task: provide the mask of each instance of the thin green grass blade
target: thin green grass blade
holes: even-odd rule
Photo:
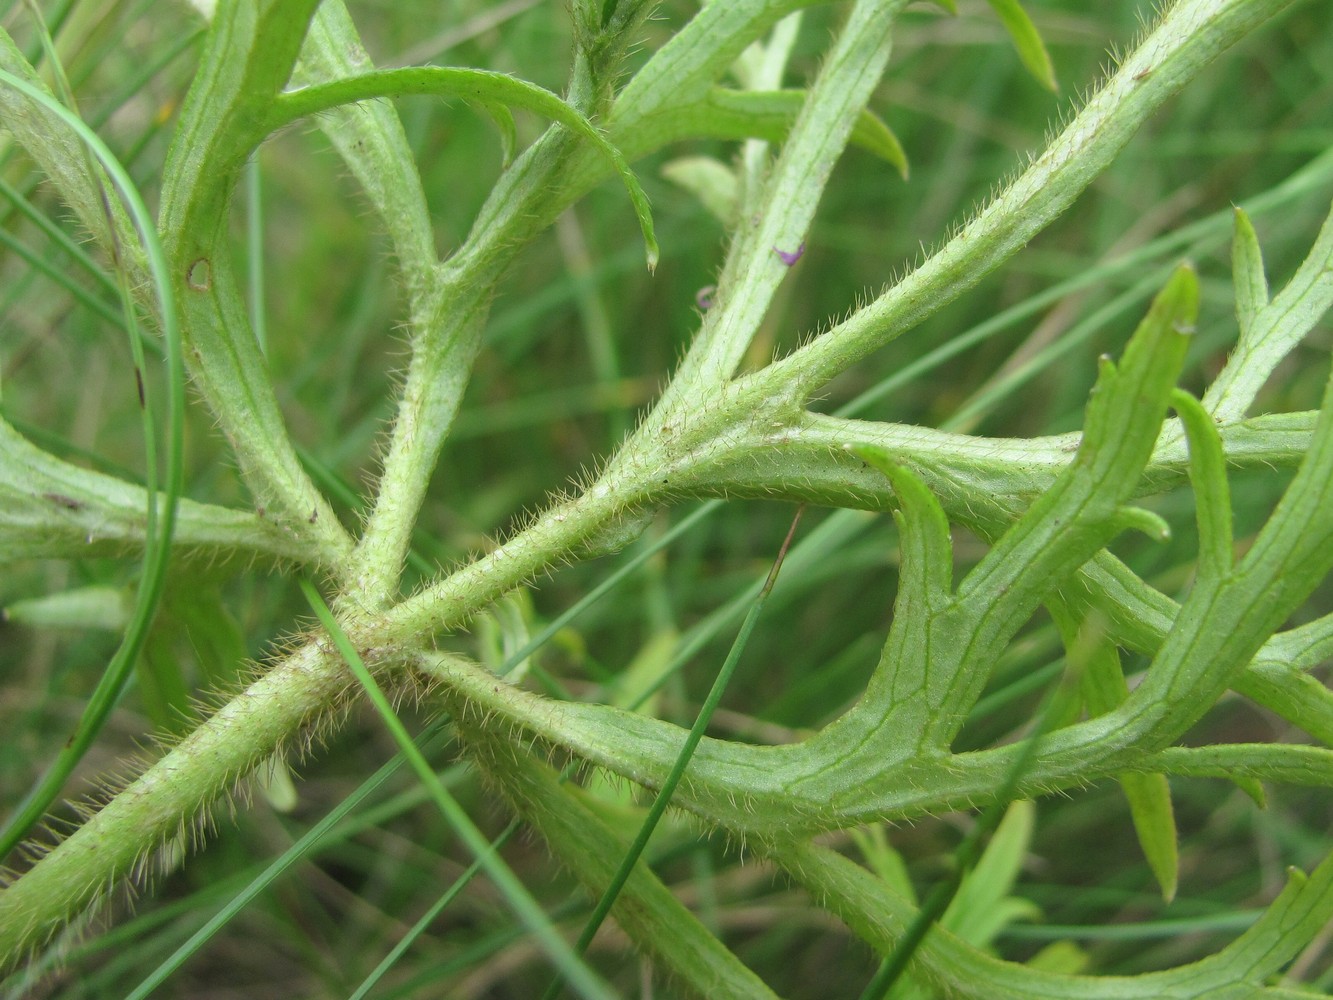
[[[504,861],[492,852],[491,845],[457,802],[444,787],[397,716],[383,691],[313,585],[306,577],[299,581],[304,594],[343,658],[363,688],[408,762],[447,821],[474,855],[521,921],[526,925],[556,966],[584,997],[614,1000],[614,995],[586,965],[562,938],[531,894]]]
[[[657,794],[634,840],[607,888],[588,919],[575,947],[579,954],[584,953],[612,907],[639,860],[668,805],[723,695],[775,582],[795,533],[802,511],[799,507],[760,593],[756,597],[673,765]],[[543,995],[543,1000],[552,1000],[560,994],[561,980],[557,977]]]
[[[36,271],[40,273],[64,290],[81,305],[102,320],[115,327],[124,329],[125,318],[102,299],[74,279],[65,267],[41,255],[20,241],[7,230],[0,228],[0,245],[10,250]]]
[[[363,1000],[374,987],[397,962],[481,869],[482,861],[478,859],[473,862],[400,939],[356,990],[349,996],[349,1000]],[[491,843],[491,853],[496,854],[520,827],[518,820],[513,820]]]
[[[610,884],[616,872],[616,862],[626,851],[626,840],[593,799],[542,762],[523,752],[522,767],[512,767],[514,748],[492,732],[463,728],[479,764],[515,804],[523,816],[554,850],[579,881],[594,891]],[[616,918],[634,942],[639,956],[650,960],[686,994],[716,1000],[775,1000],[775,994],[709,930],[695,913],[685,907],[647,865],[636,865],[623,891],[623,905]]]
[[[977,820],[954,852],[953,871],[927,894],[914,918],[861,994],[861,1000],[883,1000],[903,974],[932,927],[943,917],[959,893],[965,877],[979,862],[984,852],[984,841],[998,829],[1015,797],[1018,785],[1036,756],[1038,745],[1054,720],[1063,716],[1073,696],[1073,688],[1062,681],[1051,689],[1037,712],[1035,730],[1004,776],[995,799]]]
[[[247,283],[246,292],[250,324],[261,353],[267,354],[267,317],[265,305],[265,267],[262,166],[257,153],[244,167],[246,269]]]
[[[33,205],[27,194],[10,184],[7,180],[0,178],[0,192],[12,208],[16,210],[35,225],[82,269],[99,284],[103,291],[112,294],[117,294],[117,285],[80,245],[66,231]],[[122,318],[99,300],[99,304],[109,321],[119,324]],[[76,295],[75,288],[87,295],[87,290],[71,282],[70,293]]]
[[[340,824],[377,788],[406,762],[406,756],[400,752],[360,785],[285,852],[260,872],[203,927],[184,944],[140,986],[134,997],[145,996],[159,985],[254,899],[300,860],[318,848],[341,830]],[[695,527],[723,505],[716,502],[705,504],[631,559],[532,638],[528,644],[511,655],[499,671],[502,676],[510,672],[515,665],[535,653],[558,632],[586,611],[651,558],[681,535]],[[445,725],[443,720],[422,733],[414,742],[424,756]]]
[[[1233,225],[1234,211],[1229,208],[1155,239],[1131,251],[1082,270],[1073,277],[1057,282],[923,354],[866,390],[836,411],[838,416],[851,416],[866,410],[981,343],[1076,292],[1100,284],[1144,266],[1168,258],[1201,256],[1209,252]],[[1287,180],[1247,202],[1249,214],[1255,217],[1272,212],[1324,186],[1333,174],[1333,152],[1323,154],[1291,175]]]
[[[34,85],[0,69],[0,84],[12,88],[56,117],[72,129],[110,177],[125,204],[141,240],[156,296],[167,364],[167,399],[164,491],[160,498],[149,478],[147,519],[156,529],[150,532],[144,554],[142,575],[131,620],[120,645],[95,688],[77,728],[58,753],[49,770],[15,810],[0,833],[0,858],[8,854],[53,802],[81,758],[91,746],[123,688],[149,630],[164,588],[183,477],[184,368],[181,353],[181,336],[164,255],[153,220],[127,173],[103,141],[76,116]],[[132,304],[126,303],[126,327],[131,333],[132,347],[141,347]],[[156,429],[146,425],[146,443],[155,441]],[[149,462],[148,472],[155,477],[154,462]]]
[[[402,766],[406,758],[399,754],[388,761],[342,800],[290,847],[266,867],[205,924],[149,975],[127,996],[127,1000],[144,1000],[175,971],[215,935],[217,931],[274,882],[320,844],[367,797]],[[426,744],[429,734],[423,734],[422,745]]]

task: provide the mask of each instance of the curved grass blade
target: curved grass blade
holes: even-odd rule
[[[153,219],[128,174],[98,136],[74,114],[41,89],[0,68],[0,85],[12,88],[69,127],[107,173],[122,198],[140,238],[156,297],[166,356],[168,379],[165,463],[162,496],[157,494],[155,460],[148,462],[147,518],[149,526],[141,580],[130,622],[121,643],[94,690],[78,726],[39,783],[27,795],[0,832],[0,857],[6,856],[55,800],[69,775],[92,744],[124,686],[146,638],[163,591],[176,518],[177,502],[183,487],[184,368],[181,353],[181,336],[164,255]],[[141,340],[131,302],[124,300],[132,347],[140,349],[136,361],[142,371]],[[151,449],[155,434],[146,415],[146,445]],[[127,279],[122,267],[122,285]]]
[[[503,73],[485,70],[438,67],[417,67],[377,71],[283,93],[276,100],[265,130],[270,132],[296,120],[357,101],[414,94],[454,97],[481,105],[496,104],[519,107],[545,116],[589,140],[614,166],[629,194],[643,235],[649,271],[655,270],[659,255],[648,200],[623,154],[589,120],[553,92]]]

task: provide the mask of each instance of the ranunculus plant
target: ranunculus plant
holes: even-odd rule
[[[567,30],[570,61],[561,91],[526,80],[517,41],[483,69],[466,65],[377,66],[357,27],[378,35],[374,5],[354,12],[339,0],[219,0],[201,36],[160,39],[163,60],[194,53],[187,91],[160,115],[141,115],[146,146],[104,141],[78,110],[69,6],[17,10],[0,38],[0,119],[9,228],[57,242],[61,260],[6,265],[16,302],[35,271],[85,271],[62,292],[128,337],[144,475],[90,461],[26,423],[11,400],[57,393],[75,403],[94,376],[71,349],[64,385],[14,371],[0,426],[0,556],[22,572],[8,592],[10,636],[101,628],[120,644],[92,652],[106,666],[7,790],[0,955],[18,990],[67,961],[100,968],[103,994],[147,996],[282,873],[356,835],[368,798],[404,761],[509,922],[546,962],[502,994],[483,956],[460,968],[389,970],[463,891],[407,851],[395,876],[440,901],[429,908],[378,890],[380,854],[363,860],[362,900],[394,927],[295,990],[529,996],[532,982],[597,998],[631,989],[638,955],[660,989],[705,997],[760,997],[852,988],[833,974],[822,985],[726,930],[728,905],[670,887],[666,842],[739,876],[758,866],[781,875],[809,922],[862,941],[847,969],[865,997],[1295,997],[1324,982],[1333,855],[1289,837],[1285,886],[1253,902],[1228,944],[1118,965],[1070,941],[1027,950],[1002,935],[1038,917],[1019,872],[1046,827],[1096,793],[1108,830],[1069,839],[1087,874],[1073,894],[1125,889],[1102,879],[1113,844],[1132,843],[1160,908],[1202,876],[1192,851],[1182,882],[1178,789],[1204,787],[1257,814],[1268,788],[1297,796],[1333,787],[1333,695],[1316,678],[1333,638],[1333,620],[1311,599],[1333,565],[1333,407],[1286,409],[1267,385],[1299,376],[1307,338],[1333,299],[1333,222],[1289,217],[1305,258],[1270,289],[1256,224],[1235,209],[1229,286],[1184,253],[1210,253],[1231,199],[1250,192],[1190,192],[1191,225],[1179,215],[1138,258],[1043,280],[1023,316],[1070,293],[1049,342],[1035,336],[964,402],[941,374],[940,361],[990,349],[991,326],[954,327],[955,306],[978,287],[1007,307],[992,277],[1056,225],[1168,101],[1208,103],[1200,74],[1248,70],[1236,47],[1286,17],[1326,20],[1289,0],[1175,0],[1135,39],[1044,144],[949,232],[899,234],[896,245],[938,241],[907,268],[860,243],[861,276],[840,275],[828,257],[842,216],[898,224],[864,178],[951,206],[956,164],[901,139],[884,94],[915,67],[897,68],[894,41],[985,29],[985,50],[1054,89],[1056,61],[1018,0],[955,13],[953,0],[716,0],[671,6],[664,22],[652,0],[573,0],[541,21]],[[126,884],[151,893],[240,808],[288,825],[281,812],[310,799],[290,772],[319,773],[348,719],[396,758],[251,870],[249,854],[199,857],[226,892],[189,896],[197,919],[136,954],[133,973],[79,955],[115,940]],[[319,131],[382,245],[361,267],[310,272],[303,247],[342,237],[303,203],[305,175],[269,170],[266,226],[254,211],[269,150]],[[61,802],[115,743],[117,705],[161,743],[71,812]],[[514,819],[587,894],[565,904],[480,828]],[[1327,201],[1332,171],[1320,159],[1253,198],[1256,218],[1315,189]],[[702,567],[708,518],[723,519],[739,590]],[[588,362],[560,359],[546,337],[552,314],[586,329]],[[510,365],[541,415],[512,425],[495,371]],[[1208,721],[1242,701],[1273,723],[1264,733],[1230,735]],[[1120,263],[1151,264],[1101,312],[1079,298],[1112,280]],[[366,349],[363,321],[332,305],[357,286],[389,348]],[[532,3],[478,6],[489,33]],[[83,568],[59,584],[27,570],[56,559]],[[1041,428],[1024,423],[1045,391],[1065,394]],[[624,936],[584,958],[604,917]],[[496,310],[531,331],[505,348]],[[950,846],[912,856],[911,831]],[[873,419],[894,398],[914,423]],[[1001,407],[996,434],[966,431]],[[170,120],[170,145],[153,146],[152,128]],[[439,139],[440,101],[457,138]]]

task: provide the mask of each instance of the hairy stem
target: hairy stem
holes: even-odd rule
[[[1020,249],[1059,216],[1124,147],[1148,116],[1226,49],[1290,5],[1293,0],[1180,0],[1034,163],[944,246],[864,309],[754,377],[807,398],[837,374],[914,327],[978,282]]]

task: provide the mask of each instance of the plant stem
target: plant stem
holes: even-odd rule
[[[980,281],[1059,216],[1124,147],[1145,120],[1219,54],[1289,6],[1294,0],[1180,0],[1034,163],[943,247],[867,306],[810,343],[754,376],[775,389],[797,390],[801,399],[809,398],[837,374],[914,327]]]

